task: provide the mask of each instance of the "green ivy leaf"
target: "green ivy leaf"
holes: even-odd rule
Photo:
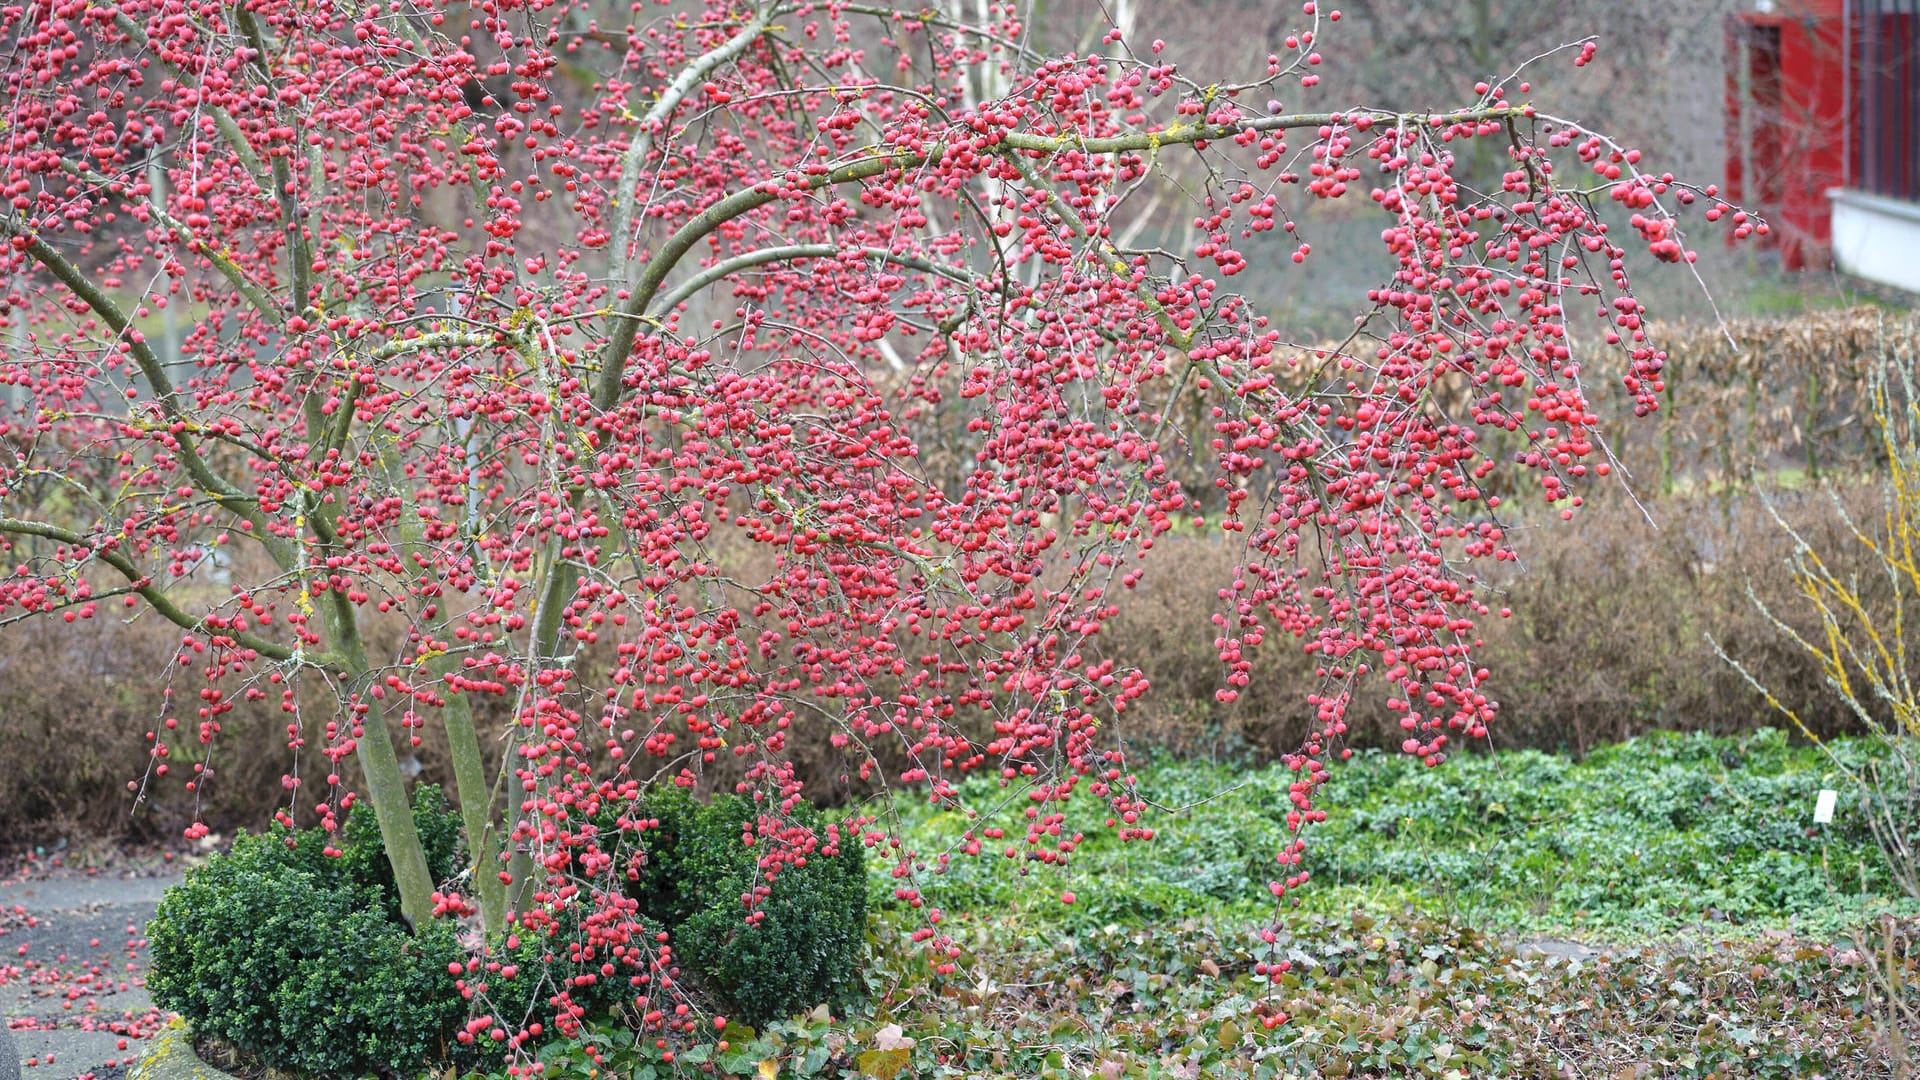
[[[861,1072],[878,1080],[894,1080],[905,1068],[910,1060],[910,1051],[904,1048],[896,1048],[885,1050],[871,1050],[861,1053],[856,1060]]]

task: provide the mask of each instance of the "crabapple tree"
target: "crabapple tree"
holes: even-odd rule
[[[0,619],[155,616],[179,627],[178,663],[157,686],[148,783],[207,784],[206,750],[239,700],[283,708],[290,748],[287,813],[334,818],[356,795],[372,804],[410,922],[476,909],[493,931],[554,902],[606,900],[582,932],[609,944],[643,939],[603,881],[622,870],[588,820],[658,783],[720,780],[759,801],[767,872],[842,838],[793,828],[780,813],[805,797],[794,748],[828,743],[862,780],[948,801],[971,770],[998,776],[1027,826],[955,836],[955,852],[1066,862],[1079,838],[1066,815],[1076,796],[1127,840],[1154,831],[1115,734],[1148,685],[1103,636],[1157,572],[1169,532],[1203,523],[1243,551],[1215,613],[1223,701],[1248,683],[1254,649],[1299,648],[1317,657],[1316,733],[1290,757],[1294,830],[1273,893],[1303,882],[1302,851],[1355,694],[1372,686],[1401,717],[1405,751],[1436,764],[1495,720],[1488,673],[1473,660],[1480,566],[1513,556],[1487,473],[1511,467],[1568,516],[1608,464],[1588,395],[1595,386],[1655,409],[1663,361],[1621,267],[1629,244],[1687,263],[1678,217],[1690,203],[1744,237],[1763,224],[1644,165],[1638,152],[1528,105],[1532,73],[1461,72],[1458,107],[1404,114],[1314,102],[1324,46],[1335,57],[1340,14],[1306,2],[1242,72],[1187,73],[1174,47],[1112,31],[1089,56],[1030,55],[1018,5],[761,0],[38,0],[6,7],[0,450]],[[1298,344],[1232,286],[1314,256],[1293,215],[1308,201],[1345,199],[1380,221],[1381,275],[1342,342]],[[476,870],[463,887],[429,881],[395,749],[442,725]],[[1148,200],[1183,199],[1200,241],[1187,251],[1132,247]],[[870,825],[912,905],[927,862]],[[1463,148],[1485,144],[1502,166],[1471,184],[1454,167]],[[1534,60],[1542,72],[1586,64],[1591,40]],[[180,583],[217,559],[228,577],[218,595]]]

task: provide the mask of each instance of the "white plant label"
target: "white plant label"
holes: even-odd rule
[[[1832,789],[1822,789],[1818,793],[1813,821],[1817,824],[1824,824],[1831,823],[1833,819],[1837,800],[1837,792]]]

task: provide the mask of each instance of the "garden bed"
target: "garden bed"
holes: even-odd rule
[[[886,861],[869,866],[870,948],[860,996],[835,1012],[823,1007],[753,1028],[736,1020],[694,1036],[634,1035],[617,1013],[594,1017],[577,1037],[546,1041],[536,1057],[543,1076],[1095,1077],[1892,1077],[1900,1039],[1920,1038],[1920,907],[1894,899],[1878,851],[1845,802],[1831,826],[1810,822],[1817,790],[1834,782],[1833,759],[1873,753],[1867,744],[1798,745],[1775,731],[1735,737],[1655,736],[1604,749],[1578,761],[1528,751],[1458,757],[1440,770],[1388,755],[1360,755],[1337,770],[1324,805],[1339,809],[1311,839],[1312,883],[1279,912],[1263,888],[1284,821],[1281,774],[1205,762],[1158,762],[1141,768],[1140,790],[1186,810],[1158,820],[1156,841],[1121,845],[1094,827],[1070,864],[1010,873],[998,857],[958,857],[923,878],[921,893],[962,951],[956,972],[939,975],[913,938],[927,912],[900,902]],[[898,826],[932,866],[935,840],[960,834],[936,807],[902,801]]]

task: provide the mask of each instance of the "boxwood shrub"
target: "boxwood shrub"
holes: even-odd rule
[[[855,992],[865,938],[865,848],[852,833],[844,834],[835,854],[810,855],[804,866],[788,865],[779,870],[757,909],[764,917],[750,924],[744,897],[765,880],[759,859],[766,849],[742,844],[743,835],[753,830],[760,813],[746,799],[722,794],[703,806],[677,787],[650,793],[630,817],[660,823],[638,833],[643,856],[632,861],[636,872],[627,888],[645,914],[668,930],[678,958],[697,972],[702,985],[732,1017],[758,1027],[825,1002],[840,1004]],[[802,805],[789,815],[792,822],[827,837],[829,826],[813,808]]]
[[[215,856],[166,893],[148,929],[150,956],[149,988],[158,1006],[181,1013],[198,1033],[224,1039],[270,1067],[310,1074],[363,1076],[413,1072],[448,1059],[454,1031],[469,1010],[447,966],[466,957],[451,922],[437,922],[411,934],[400,921],[391,878],[370,814],[348,814],[337,859],[320,853],[326,839],[319,830],[241,836],[229,854]],[[417,794],[415,814],[437,876],[450,871],[457,834],[438,790],[423,786]]]
[[[231,1043],[260,1065],[316,1076],[407,1075],[499,1057],[496,1045],[462,1046],[454,1037],[470,1012],[491,1011],[509,1030],[554,1015],[550,995],[562,984],[585,1016],[605,1016],[633,994],[626,977],[601,977],[596,960],[582,968],[567,945],[578,933],[579,904],[548,912],[549,935],[521,927],[514,948],[496,947],[495,956],[529,974],[512,980],[485,976],[485,992],[469,1002],[448,965],[468,959],[452,919],[409,932],[401,918],[396,890],[373,814],[347,813],[338,835],[280,828],[237,839],[231,853],[215,856],[167,893],[149,927],[151,992],[159,1006],[181,1013],[196,1031]],[[751,925],[742,898],[764,879],[758,858],[766,849],[741,843],[759,818],[751,802],[729,795],[701,804],[676,787],[607,808],[597,822],[633,872],[627,886],[646,924],[667,930],[687,982],[714,1007],[755,1026],[853,995],[866,934],[863,845],[849,834],[833,856],[817,853],[778,872]],[[414,816],[436,881],[452,877],[460,857],[460,822],[436,787],[417,790]],[[832,834],[817,812],[802,806],[792,819],[824,837]],[[552,962],[578,968],[551,979],[530,976]]]

